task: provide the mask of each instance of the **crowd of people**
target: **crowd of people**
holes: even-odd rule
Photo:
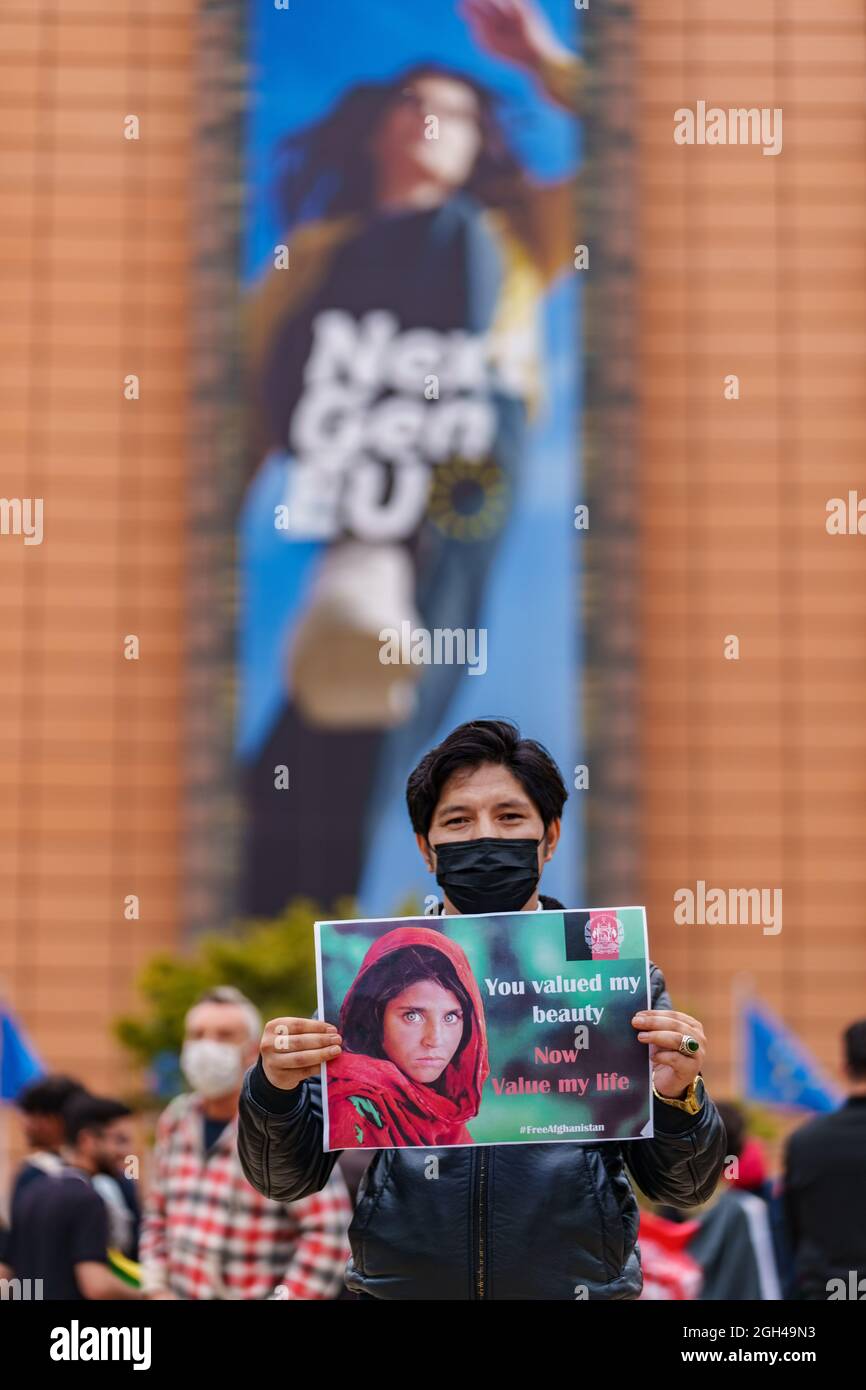
[[[130,1109],[118,1100],[90,1094],[80,1083],[66,1076],[48,1076],[29,1085],[17,1100],[29,1150],[15,1177],[10,1199],[8,1229],[0,1232],[0,1274],[46,1299],[329,1299],[341,1295],[352,1207],[346,1182],[338,1170],[323,1191],[290,1205],[268,1200],[253,1189],[240,1171],[236,1143],[238,1099],[244,1071],[257,1056],[262,1024],[255,1007],[236,990],[225,986],[207,993],[188,1013],[181,1065],[190,1090],[175,1098],[158,1119],[145,1200],[141,1199]]]
[[[44,1299],[330,1299],[351,1297],[343,1283],[352,1200],[366,1155],[347,1156],[348,1172],[336,1165],[322,1190],[294,1202],[273,1201],[257,1192],[242,1173],[237,1154],[238,1102],[244,1071],[256,1061],[262,1024],[253,1005],[236,990],[226,986],[206,994],[188,1014],[182,1064],[190,1089],[172,1101],[158,1120],[145,1197],[141,1196],[131,1110],[118,1099],[94,1095],[71,1077],[51,1074],[29,1085],[16,1101],[28,1148],[11,1188],[9,1228],[0,1231],[0,1278],[30,1281]],[[713,1197],[695,1212],[660,1206],[641,1213],[644,1297],[731,1300],[827,1299],[834,1279],[850,1282],[849,1271],[863,1272],[866,1255],[866,1020],[853,1024],[844,1035],[850,1094],[838,1111],[809,1120],[790,1134],[781,1173],[771,1178],[763,1144],[749,1132],[743,1109],[733,1102],[717,1102],[727,1133],[726,1167]]]
[[[789,1135],[780,1172],[771,1177],[764,1145],[750,1133],[744,1109],[733,1102],[717,1101],[727,1134],[726,1168],[712,1200],[695,1216],[664,1207],[642,1221],[641,1236],[644,1247],[645,1297],[678,1297],[691,1286],[699,1299],[724,1301],[769,1300],[820,1300],[852,1297],[852,1282],[862,1298],[866,1293],[866,1092],[866,1019],[849,1026],[843,1038],[848,1095],[839,1109],[804,1122]]]

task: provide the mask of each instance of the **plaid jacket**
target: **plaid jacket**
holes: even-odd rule
[[[183,1299],[326,1299],[336,1297],[343,1287],[343,1272],[350,1252],[346,1233],[352,1212],[347,1190],[339,1171],[317,1194],[285,1205],[259,1195],[243,1176],[237,1154],[237,1117],[230,1121],[210,1151],[205,1154],[203,1110],[199,1097],[187,1094],[172,1100],[157,1124],[153,1180],[147,1200],[140,1244],[145,1290],[169,1289]]]

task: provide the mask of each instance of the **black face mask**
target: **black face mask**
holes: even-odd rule
[[[489,837],[459,842],[448,842],[432,846],[437,856],[436,879],[449,900],[460,913],[472,915],[496,912],[511,912],[521,910],[534,891],[539,879],[537,852],[540,842],[532,839],[514,839]]]

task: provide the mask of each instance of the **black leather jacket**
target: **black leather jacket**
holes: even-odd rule
[[[654,1099],[655,1138],[600,1145],[559,1143],[376,1151],[363,1178],[349,1235],[352,1252],[345,1279],[351,1289],[385,1300],[513,1300],[634,1299],[640,1293],[642,1278],[636,1243],[639,1215],[628,1173],[650,1199],[681,1207],[702,1204],[713,1192],[723,1167],[727,1136],[718,1112],[705,1091],[702,1109],[696,1117]],[[322,1190],[339,1155],[323,1151],[321,1082],[311,1078],[290,1093],[271,1086],[259,1062],[245,1077],[240,1102],[238,1148],[243,1171],[257,1192],[288,1203]],[[661,971],[653,964],[650,974],[652,1007],[672,1008]]]

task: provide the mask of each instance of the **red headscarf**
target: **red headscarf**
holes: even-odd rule
[[[463,1025],[470,1030],[463,1046],[445,1069],[441,1091],[410,1078],[392,1061],[347,1051],[326,1066],[330,1148],[383,1147],[416,1145],[426,1147],[473,1142],[465,1122],[477,1114],[489,1068],[483,1006],[478,986],[461,946],[433,928],[412,926],[393,929],[372,944],[343,1002],[340,1015],[340,1028],[342,1032],[356,991],[370,969],[388,955],[408,947],[419,946],[437,950],[449,961],[472,1004],[472,1015]]]

